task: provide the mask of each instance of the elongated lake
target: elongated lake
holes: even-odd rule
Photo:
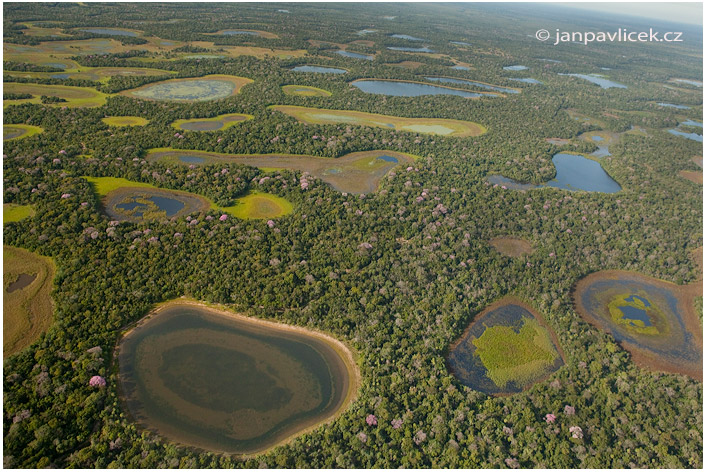
[[[105,28],[89,28],[85,29],[80,30],[82,31],[97,34],[116,36],[121,36],[136,37],[137,33],[131,31],[127,31],[115,29]]]
[[[369,60],[373,61],[373,56],[371,55],[366,55],[347,51],[343,50],[340,50],[336,52],[336,53],[343,56],[351,58]]]
[[[431,53],[435,52],[433,50],[428,48],[429,47],[414,48],[410,47],[388,47],[387,49],[395,51],[412,52],[416,52]]]
[[[413,82],[394,81],[382,80],[369,80],[365,79],[352,82],[353,85],[365,93],[380,94],[392,96],[399,96],[412,97],[426,95],[454,95],[469,98],[474,98],[486,96],[487,95],[473,92],[453,89],[445,87],[424,84]]]
[[[572,74],[559,73],[559,75],[577,77],[588,81],[599,86],[604,89],[613,88],[627,88],[627,86],[607,79],[597,74],[578,74],[570,73]]]
[[[520,92],[514,89],[486,84],[469,80],[463,79],[444,77],[425,77],[425,79],[432,81],[438,82],[458,84],[471,85],[480,88],[497,91],[504,93],[516,94]]]
[[[305,65],[294,67],[291,71],[297,72],[320,73],[324,73],[343,74],[347,72],[346,70],[337,68],[318,66]]]
[[[254,320],[205,307],[181,302],[173,302],[155,311],[124,337],[119,346],[120,387],[129,412],[141,426],[175,442],[213,451],[232,453],[254,453],[271,447],[339,413],[351,398],[355,382],[355,368],[344,347],[331,338],[282,325]]]
[[[556,168],[556,178],[546,183],[538,185],[518,182],[500,175],[492,175],[488,177],[488,181],[494,184],[503,185],[508,188],[516,190],[528,190],[548,186],[573,191],[580,190],[592,192],[614,193],[620,191],[622,187],[606,173],[598,162],[579,155],[557,153],[552,160]]]

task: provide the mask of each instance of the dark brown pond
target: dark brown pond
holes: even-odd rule
[[[15,282],[12,282],[8,287],[7,292],[11,293],[17,290],[20,290],[28,286],[36,279],[37,275],[32,273],[32,275],[28,274],[22,273]]]

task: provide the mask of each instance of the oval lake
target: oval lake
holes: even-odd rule
[[[337,68],[319,66],[304,65],[295,67],[291,71],[297,72],[320,73],[324,73],[343,74],[347,72],[346,70]]]
[[[344,346],[331,338],[301,329],[253,319],[186,302],[172,302],[156,310],[123,338],[119,346],[120,384],[124,400],[131,414],[140,425],[178,443],[219,452],[250,454],[267,449],[338,414],[351,400],[357,377],[357,371],[350,354]]]

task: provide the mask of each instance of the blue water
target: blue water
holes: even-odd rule
[[[67,69],[69,66],[67,64],[61,63],[43,63],[39,65],[61,69]]]
[[[532,84],[542,84],[542,82],[537,80],[533,78],[509,78],[509,80],[510,80],[527,83]]]
[[[703,136],[695,133],[687,133],[680,131],[676,129],[671,129],[667,131],[674,135],[683,137],[692,140],[699,142],[703,142]]]
[[[351,83],[365,93],[381,94],[392,96],[398,96],[413,97],[425,95],[454,95],[469,98],[482,97],[482,94],[451,89],[443,87],[429,85],[410,82],[405,82],[378,80],[361,80]]]
[[[552,161],[557,169],[557,173],[556,178],[546,184],[552,187],[569,190],[581,190],[593,192],[614,193],[621,190],[620,185],[616,182],[606,173],[598,162],[586,158],[582,156],[576,155],[559,153],[553,157]]]
[[[674,79],[675,82],[679,82],[689,84],[698,87],[703,87],[703,83],[698,81],[683,79]]]
[[[579,155],[557,153],[552,160],[556,168],[556,178],[546,183],[538,185],[518,182],[512,179],[499,175],[491,175],[486,179],[491,183],[501,185],[514,190],[530,190],[546,186],[573,191],[581,190],[591,192],[614,193],[621,190],[621,186],[606,173],[598,162]]]
[[[593,137],[592,135],[592,140],[595,141],[601,141],[604,139],[601,136],[595,135]]]
[[[571,74],[559,73],[559,75],[566,76],[578,77],[593,83],[599,86],[604,89],[613,88],[627,88],[627,86],[609,80],[596,75],[576,74]]]
[[[90,28],[86,29],[82,29],[81,31],[88,32],[96,34],[108,35],[123,36],[136,37],[137,33],[133,32],[114,29],[104,28]]]
[[[503,67],[504,70],[515,71],[519,71],[526,70],[529,68],[528,67],[521,65],[515,65],[511,66],[507,66]]]
[[[394,157],[385,155],[381,155],[383,156],[379,156],[376,158],[386,162],[397,163],[398,163],[398,159]]]
[[[336,52],[336,53],[343,56],[351,58],[361,59],[368,60],[373,60],[373,56],[369,55],[367,55],[341,50],[340,50]]]
[[[466,71],[471,70],[467,67],[459,65],[456,65],[451,67],[451,68],[457,70],[461,70]]]
[[[251,31],[237,30],[226,30],[221,33],[223,35],[247,35],[256,36],[260,36],[262,35],[258,32]]]
[[[178,158],[181,161],[185,163],[192,164],[199,164],[204,163],[205,159],[201,157],[190,155],[179,155]]]
[[[699,127],[703,128],[703,123],[694,121],[690,119],[680,123],[680,125],[691,126]]]
[[[464,46],[471,46],[471,44],[466,42],[458,41],[450,41],[451,44],[459,45]]]
[[[672,104],[668,103],[663,103],[661,102],[657,104],[663,107],[668,107],[678,109],[690,109],[691,107],[689,106]]]
[[[433,53],[434,51],[425,46],[425,47],[418,48],[404,47],[387,47],[387,49],[395,51],[414,52],[416,52]]]
[[[146,198],[146,199],[152,202],[161,210],[166,212],[166,216],[172,217],[185,207],[185,203],[176,199],[154,195]],[[148,208],[145,204],[135,201],[131,202],[116,204],[116,208],[128,211],[138,209],[133,215],[139,218],[143,217],[143,212]]]
[[[293,71],[298,72],[321,73],[345,74],[347,71],[343,69],[334,68],[330,67],[314,66],[305,65],[303,66],[298,66],[290,70]]]
[[[70,74],[64,73],[59,73],[57,74],[53,74],[50,76],[51,78],[62,79],[68,79],[70,76]]]
[[[646,312],[638,308],[630,306],[619,306],[619,308],[623,314],[623,319],[632,320],[638,320],[643,322],[645,327],[653,326]],[[635,326],[639,326],[634,323],[629,323]]]
[[[394,34],[390,36],[393,38],[395,38],[404,39],[412,41],[426,41],[423,39],[414,37],[409,35],[403,34]]]
[[[439,82],[461,84],[468,85],[472,85],[480,88],[498,91],[504,93],[509,93],[516,94],[520,92],[513,89],[485,84],[468,80],[462,79],[451,78],[443,77],[425,77],[425,79],[432,81]]]
[[[360,36],[365,35],[371,33],[377,32],[377,30],[372,30],[364,29],[359,31],[355,34],[362,35]]]
[[[201,54],[191,54],[193,55],[188,55],[184,56],[184,58],[189,59],[218,59],[226,57],[222,55]]]

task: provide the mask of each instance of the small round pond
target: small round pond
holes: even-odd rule
[[[700,324],[694,313],[692,299],[697,293],[699,283],[686,286],[679,286],[637,273],[621,271],[602,271],[590,275],[579,281],[574,289],[574,300],[578,313],[588,322],[612,335],[633,357],[638,364],[652,369],[685,374],[698,379],[702,379],[702,338]]]
[[[251,454],[268,449],[331,419],[340,413],[353,398],[359,375],[351,354],[343,344],[330,337],[299,328],[259,320],[183,301],[175,301],[163,306],[144,319],[121,340],[118,350],[121,388],[124,400],[132,416],[141,426],[175,442],[217,452]]]
[[[563,355],[555,336],[546,326],[540,316],[524,303],[511,297],[507,297],[491,305],[478,315],[459,339],[451,346],[447,361],[451,371],[462,384],[487,394],[502,395],[517,393],[542,380],[557,370],[564,364]]]

